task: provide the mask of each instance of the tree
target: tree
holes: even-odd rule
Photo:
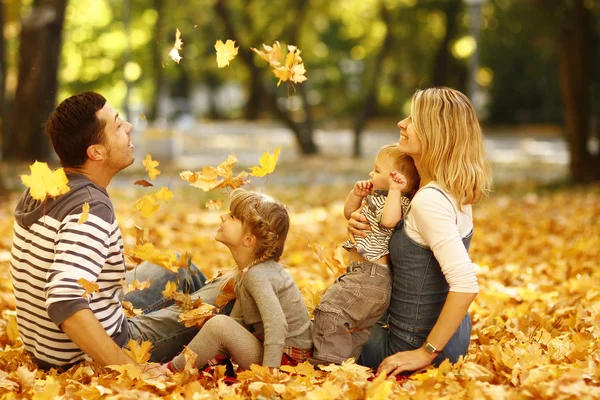
[[[559,62],[559,70],[564,113],[565,130],[570,151],[570,169],[572,179],[576,182],[586,182],[600,180],[600,154],[591,154],[587,147],[590,136],[590,78],[589,74],[591,57],[589,55],[590,43],[593,39],[593,32],[591,23],[592,13],[589,9],[585,7],[584,0],[573,0],[566,5],[562,16],[563,20],[557,54]]]
[[[266,89],[259,69],[254,63],[254,54],[244,42],[241,38],[242,36],[237,30],[229,10],[225,4],[225,0],[217,0],[214,6],[215,12],[224,25],[227,37],[235,40],[237,45],[239,45],[238,56],[250,72],[251,78],[252,95],[250,99],[258,98],[263,99],[268,110],[279,120],[294,133],[298,144],[303,154],[313,154],[319,152],[313,138],[313,132],[311,124],[306,122],[311,120],[309,119],[302,123],[295,122],[290,115],[279,107],[277,100],[276,93]],[[303,1],[299,0],[298,4],[302,5]]]
[[[49,155],[49,146],[43,130],[43,124],[53,110],[55,105],[58,82],[57,77],[62,38],[62,34],[67,0],[38,0],[34,4],[31,14],[23,19],[20,41],[19,56],[18,82],[10,119],[7,128],[6,140],[3,144],[3,159],[8,160],[20,160],[43,159]]]

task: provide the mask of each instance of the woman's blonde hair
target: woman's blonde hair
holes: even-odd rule
[[[250,231],[257,238],[257,246],[255,252],[256,260],[250,265],[254,265],[266,260],[271,259],[278,262],[283,252],[285,242],[289,228],[289,216],[286,207],[269,196],[239,188],[233,191],[230,196],[230,211],[233,217],[242,221],[242,226]]]
[[[416,133],[422,144],[422,152],[420,160],[420,171],[431,178],[444,190],[456,197],[460,208],[464,205],[477,203],[490,190],[492,182],[491,169],[484,150],[482,132],[474,109],[468,98],[460,92],[451,88],[440,87],[416,91],[412,99],[411,110],[412,123]]]

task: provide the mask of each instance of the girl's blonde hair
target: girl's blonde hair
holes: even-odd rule
[[[392,144],[384,145],[380,150],[377,157],[384,155],[389,157],[394,161],[395,169],[406,177],[407,181],[405,192],[411,199],[418,189],[420,184],[420,177],[412,158],[398,149],[397,143]]]
[[[286,207],[269,196],[255,192],[247,191],[238,187],[231,194],[230,211],[234,218],[241,220],[244,229],[248,229],[257,238],[257,247],[255,251],[256,258],[252,265],[271,259],[275,261],[279,261],[284,249],[285,242],[289,228],[289,216]]]
[[[468,98],[460,92],[451,88],[440,87],[416,91],[412,99],[411,110],[412,123],[416,133],[422,144],[422,153],[420,161],[420,171],[431,178],[444,190],[456,197],[460,208],[464,205],[477,203],[490,190],[492,182],[491,169],[485,153],[481,129],[474,109]]]

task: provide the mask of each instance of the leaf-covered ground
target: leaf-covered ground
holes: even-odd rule
[[[457,364],[425,369],[400,382],[379,378],[372,381],[370,372],[351,363],[324,371],[315,371],[307,365],[273,375],[260,367],[240,374],[238,383],[230,385],[223,382],[221,369],[213,375],[198,374],[195,370],[177,374],[167,379],[152,379],[133,370],[101,369],[88,362],[61,374],[41,372],[35,369],[23,350],[14,328],[14,303],[8,271],[8,260],[12,231],[12,212],[16,199],[12,198],[0,205],[0,336],[0,393],[3,398],[132,398],[208,399],[265,398],[301,399],[468,398],[530,398],[575,399],[600,397],[600,186],[512,194],[501,189],[475,208],[476,230],[470,254],[476,264],[481,291],[471,309],[474,326],[469,355]],[[345,224],[342,214],[342,204],[347,188],[268,188],[288,205],[292,214],[292,226],[283,260],[306,296],[309,309],[335,277],[336,258],[344,254],[334,248],[345,239]],[[219,213],[204,208],[206,199],[196,191],[187,190],[175,191],[175,200],[163,206],[153,219],[143,220],[134,214],[133,204],[141,189],[129,189],[111,192],[129,252],[135,243],[137,223],[148,229],[147,234],[156,247],[184,252],[192,251],[196,262],[208,276],[233,265],[227,250],[213,241]]]

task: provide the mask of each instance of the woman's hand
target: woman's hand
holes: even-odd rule
[[[422,346],[421,348],[414,350],[399,352],[384,359],[380,365],[377,371],[380,374],[384,374],[394,376],[405,371],[414,371],[426,367],[432,363],[436,356],[435,354],[429,354]]]
[[[349,238],[352,243],[356,243],[355,236],[364,237],[368,236],[368,233],[371,229],[367,219],[362,213],[360,209],[353,212],[348,222],[347,232]]]

